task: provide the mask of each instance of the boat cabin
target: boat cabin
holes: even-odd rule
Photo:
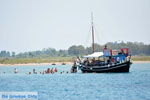
[[[116,50],[108,49],[103,50],[103,52],[95,52],[92,54],[85,56],[84,57],[83,61],[82,61],[84,65],[89,66],[102,66],[110,64],[111,65],[124,62],[129,60],[130,58],[129,53],[129,49],[127,48],[121,48],[120,50]]]

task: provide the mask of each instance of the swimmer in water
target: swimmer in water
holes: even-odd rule
[[[51,69],[49,68],[48,68],[46,73],[49,73],[47,74],[51,73]]]
[[[54,73],[53,69],[52,67],[51,71],[52,75]]]
[[[56,69],[55,67],[54,72],[58,72],[57,67]]]
[[[19,72],[18,71],[15,67],[14,72],[15,74]]]

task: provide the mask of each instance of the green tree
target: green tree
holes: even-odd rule
[[[8,51],[1,51],[0,53],[0,57],[10,57],[10,52]]]
[[[86,53],[85,50],[85,48],[81,45],[78,46],[74,45],[72,46],[68,49],[69,56],[70,55],[82,55]]]
[[[12,57],[15,57],[15,52],[12,52]]]

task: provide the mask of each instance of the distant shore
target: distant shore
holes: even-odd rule
[[[0,64],[0,68],[2,66],[37,66],[50,65],[54,64],[58,65],[62,65],[64,63],[60,62],[55,62],[57,63],[32,63],[18,64]],[[131,61],[134,63],[150,63],[150,61]],[[73,65],[73,62],[64,62],[65,65]]]
[[[75,59],[76,61],[76,57],[72,56],[68,57],[55,57],[39,58],[0,58],[0,66],[29,66],[38,65],[36,66],[41,65],[53,65],[51,64],[62,65],[64,63],[68,65],[72,65],[74,61]],[[150,63],[150,56],[132,56],[132,58],[131,58],[134,64],[135,63]]]
[[[150,61],[131,61],[134,63],[150,63]]]
[[[54,64],[59,65],[65,64],[66,65],[72,65],[74,63],[70,62],[63,62],[65,63],[59,62],[55,62],[57,63],[31,63],[17,64],[0,64],[0,68],[2,66],[37,66],[50,65]]]

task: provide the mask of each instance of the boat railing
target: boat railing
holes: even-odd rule
[[[106,61],[97,60],[93,61],[86,60],[80,63],[81,64],[85,66],[90,66],[88,67],[93,66],[99,66],[112,65],[116,65],[117,64],[129,62],[131,59],[131,57],[127,57],[124,59],[117,60],[117,58],[115,61],[111,59],[107,59]]]

